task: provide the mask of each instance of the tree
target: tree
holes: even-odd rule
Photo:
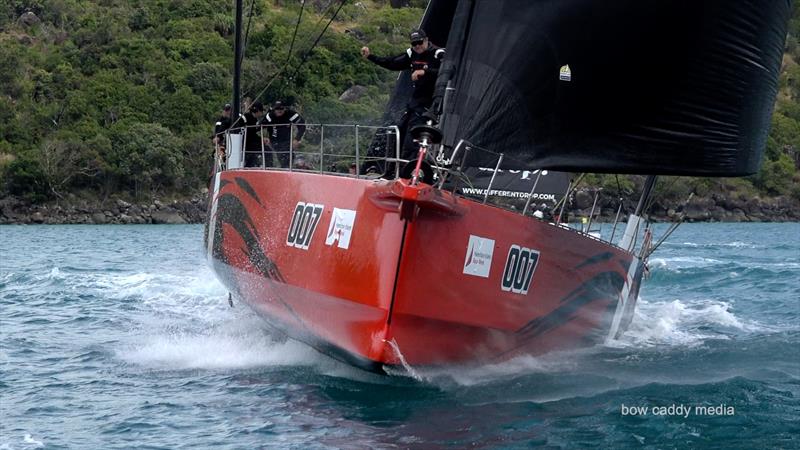
[[[76,133],[70,132],[64,132],[60,136],[44,141],[40,146],[37,152],[37,160],[51,193],[61,199],[76,178],[84,177],[88,179],[94,179],[100,171],[97,161],[97,156],[90,140],[88,144],[80,139]]]
[[[111,129],[110,139],[112,146],[108,159],[112,170],[121,185],[137,196],[144,191],[149,191],[154,194],[167,187],[172,187],[183,174],[182,157],[180,150],[180,140],[173,135],[169,130],[158,124],[122,121],[115,124]]]

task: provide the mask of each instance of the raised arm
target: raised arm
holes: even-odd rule
[[[410,69],[411,60],[410,55],[411,49],[409,49],[404,53],[391,57],[379,57],[370,53],[369,47],[363,47],[361,51],[362,55],[370,61],[387,69],[398,71]]]

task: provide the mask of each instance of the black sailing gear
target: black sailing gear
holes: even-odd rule
[[[425,74],[412,83],[414,88],[411,99],[408,104],[408,109],[427,108],[431,105],[434,93],[436,80],[442,59],[445,53],[445,49],[429,44],[428,48],[420,54],[409,48],[403,53],[393,57],[380,57],[370,54],[366,59],[387,69],[399,71],[404,70],[424,70]]]

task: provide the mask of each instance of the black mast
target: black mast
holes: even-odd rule
[[[234,30],[235,34],[234,55],[233,91],[232,107],[232,111],[236,116],[230,118],[235,124],[238,120],[241,114],[240,95],[241,60],[242,47],[241,30],[242,26],[243,6],[243,0],[235,0],[235,25]]]

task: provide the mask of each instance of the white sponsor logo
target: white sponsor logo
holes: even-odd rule
[[[464,275],[465,274],[487,278],[489,276],[492,260],[495,240],[484,238],[478,236],[470,235],[463,271]]]
[[[339,248],[348,249],[356,215],[356,211],[344,209],[334,208],[327,234],[325,245],[332,246],[335,242]]]
[[[570,65],[565,65],[560,68],[559,77],[560,81],[571,81],[571,70],[569,66]]]

